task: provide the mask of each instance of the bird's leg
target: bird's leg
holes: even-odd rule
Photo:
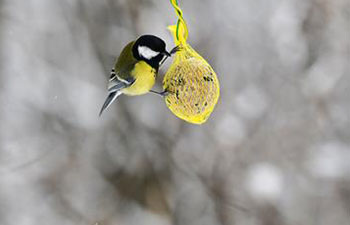
[[[169,93],[167,90],[165,90],[161,92],[153,91],[155,90],[150,90],[149,92],[157,95],[162,97],[166,97]]]

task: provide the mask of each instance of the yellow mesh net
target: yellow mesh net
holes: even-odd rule
[[[215,73],[211,66],[186,42],[188,35],[187,27],[182,17],[182,12],[180,8],[178,8],[176,0],[171,0],[179,17],[177,25],[168,26],[174,37],[175,45],[179,46],[180,50],[175,53],[175,57],[172,64],[165,75],[163,81],[163,89],[169,93],[165,98],[166,105],[176,116],[190,123],[201,124],[207,120],[214,108],[218,100],[220,92],[219,82]]]

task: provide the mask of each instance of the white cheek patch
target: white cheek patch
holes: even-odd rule
[[[158,55],[159,54],[161,53],[154,51],[151,49],[145,46],[138,46],[138,51],[139,55],[149,60],[150,59]]]

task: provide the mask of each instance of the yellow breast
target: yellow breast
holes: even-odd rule
[[[156,70],[149,65],[145,62],[143,61],[139,61],[141,62],[136,63],[134,69],[130,72],[134,79],[135,77],[135,82],[129,87],[122,90],[122,94],[123,93],[127,95],[140,95],[145,94],[151,90],[155,83],[156,74]]]

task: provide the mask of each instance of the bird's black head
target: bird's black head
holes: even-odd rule
[[[160,63],[163,59],[165,57],[170,55],[171,54],[166,51],[166,46],[165,42],[161,39],[155,36],[151,35],[144,35],[140,37],[139,37],[134,44],[132,49],[134,57],[139,60],[142,60],[149,64],[153,69],[154,67],[157,71],[158,70]]]

